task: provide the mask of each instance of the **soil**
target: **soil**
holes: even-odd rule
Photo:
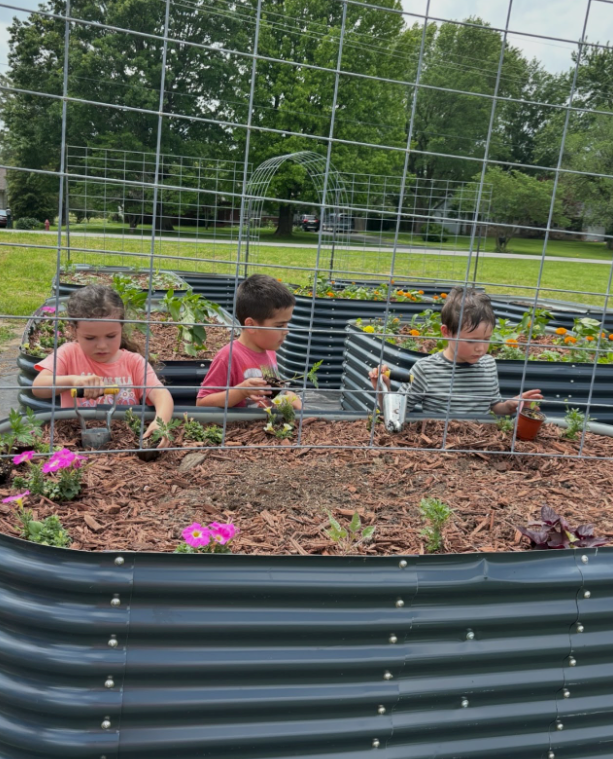
[[[205,349],[197,352],[197,356],[191,356],[183,351],[183,343],[177,344],[178,327],[174,325],[164,325],[164,321],[172,321],[168,313],[154,312],[150,315],[150,331],[149,354],[152,361],[158,362],[187,359],[195,360],[212,359],[220,349],[230,341],[231,330],[226,326],[206,326],[207,340]],[[42,333],[40,325],[36,325],[32,331],[29,341],[32,346],[38,343]],[[145,337],[139,330],[134,330],[132,337],[144,352],[145,344]],[[70,334],[67,329],[60,331],[61,336],[71,340]],[[214,317],[210,319],[212,324],[222,324]],[[46,355],[52,352],[52,348],[44,349]]]
[[[600,458],[563,458],[579,454],[579,442],[563,439],[559,428],[545,423],[536,441],[515,443],[519,455],[509,455],[511,436],[492,425],[450,422],[445,452],[422,449],[441,446],[444,424],[437,421],[412,423],[401,434],[391,435],[380,424],[375,427],[375,448],[368,448],[370,437],[365,422],[330,422],[308,419],[303,426],[301,448],[263,433],[265,420],[228,426],[225,449],[195,444],[188,450],[164,452],[156,462],[145,463],[129,452],[91,455],[83,476],[84,488],[76,500],[57,504],[38,496],[27,501],[38,520],[56,512],[73,538],[72,548],[91,550],[173,551],[181,539],[181,529],[194,522],[234,522],[242,531],[233,544],[234,552],[253,554],[341,554],[341,548],[326,535],[329,510],[345,527],[357,510],[364,526],[376,526],[373,540],[351,551],[366,555],[416,554],[425,552],[419,503],[426,496],[440,498],[455,511],[444,532],[443,551],[456,553],[529,550],[529,543],[515,528],[537,518],[544,503],[576,524],[594,523],[596,534],[613,540],[613,439],[587,433],[583,454]],[[76,421],[57,421],[54,443],[78,450],[81,435]],[[121,420],[113,420],[113,446],[122,451],[134,446],[135,436]],[[0,531],[16,536],[14,504],[0,504]],[[182,445],[183,428],[178,429],[174,445]],[[0,499],[15,491],[0,485]],[[318,446],[352,446],[356,448],[312,448]],[[422,447],[420,451],[388,449]]]
[[[148,272],[139,273],[129,272],[117,272],[113,273],[77,270],[76,272],[71,273],[61,272],[60,277],[60,283],[81,285],[83,286],[94,284],[105,286],[112,287],[113,283],[113,277],[120,276],[129,278],[135,284],[144,290],[149,290],[149,276]],[[160,273],[154,273],[153,282],[153,290],[184,289],[185,285],[171,275]]]

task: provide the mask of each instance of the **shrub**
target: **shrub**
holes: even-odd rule
[[[446,232],[442,226],[437,224],[427,224],[422,230],[421,234],[422,240],[426,241],[441,242],[446,242],[448,238]]]
[[[16,220],[15,225],[15,229],[26,230],[37,230],[43,228],[43,224],[36,219],[29,217],[23,217]]]

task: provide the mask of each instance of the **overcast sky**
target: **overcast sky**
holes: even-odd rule
[[[578,40],[583,29],[588,0],[513,0],[509,29],[513,31],[554,37],[570,40]],[[471,15],[477,15],[495,27],[504,28],[508,12],[509,0],[430,0],[430,16],[446,19],[464,19]],[[509,43],[521,48],[529,57],[538,57],[548,70],[553,72],[564,71],[572,65],[571,52],[576,49],[576,45],[515,34],[509,34]],[[613,42],[613,5],[599,0],[592,0],[586,35],[590,41],[604,43]],[[5,72],[7,59],[7,26],[15,14],[25,19],[25,14],[18,14],[14,11],[0,7],[0,71]],[[427,0],[402,0],[403,7],[408,13],[425,14]],[[33,0],[15,0],[15,5],[29,9],[35,9],[39,3]]]

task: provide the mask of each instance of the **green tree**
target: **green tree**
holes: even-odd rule
[[[545,226],[549,218],[552,196],[553,182],[548,180],[541,181],[535,177],[519,171],[506,171],[498,166],[488,168],[484,182],[491,186],[492,194],[490,208],[481,207],[478,217],[481,221],[486,221],[493,226],[500,225],[497,239],[496,250],[500,252],[508,251],[508,242],[526,226]],[[468,189],[464,187],[454,196],[453,205],[474,214],[476,209],[477,198],[473,188]],[[561,200],[555,200],[552,223],[561,226],[569,225],[569,219],[564,215]],[[481,175],[477,174],[473,178],[477,183],[480,179]]]

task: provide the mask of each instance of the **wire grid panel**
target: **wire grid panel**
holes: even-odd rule
[[[80,243],[58,230],[57,244],[5,242],[8,250],[55,251],[57,268],[72,251],[119,255],[122,263],[135,259],[147,265],[151,279],[157,267],[222,262],[237,284],[247,262],[250,271],[284,271],[284,280],[316,283],[318,275],[343,274],[391,283],[397,277],[466,283],[519,294],[535,309],[547,294],[594,304],[607,314],[612,267],[602,263],[596,286],[580,289],[555,282],[546,250],[561,217],[557,204],[568,181],[597,179],[606,185],[613,178],[608,173],[569,162],[565,151],[581,114],[592,114],[598,122],[612,116],[602,105],[592,106],[581,93],[580,69],[587,55],[607,50],[585,40],[591,10],[598,2],[586,2],[581,37],[563,40],[577,52],[564,98],[536,101],[513,89],[515,51],[509,47],[510,35],[530,36],[530,30],[514,27],[513,2],[509,2],[505,26],[494,27],[474,21],[456,22],[431,16],[429,1],[420,13],[403,11],[400,6],[337,2],[304,26],[289,7],[280,9],[261,0],[232,8],[219,2],[188,7],[202,19],[216,20],[215,30],[195,39],[185,21],[186,6],[166,0],[143,31],[131,18],[88,18],[78,6],[67,5],[64,13],[42,8],[32,14],[63,33],[63,43],[55,51],[63,66],[63,79],[37,89],[10,77],[1,86],[8,104],[7,123],[11,135],[11,106],[30,98],[56,106],[55,166],[21,154],[15,141],[7,149],[10,173],[56,183],[59,219],[67,208],[76,215],[111,214],[130,226],[135,218],[150,225],[148,236],[129,245],[124,235],[116,246],[105,222],[103,232]],[[125,89],[120,97],[81,89],[71,56],[87,35],[104,35],[140,48],[145,40],[161,72],[145,101]],[[270,170],[289,156],[314,154],[311,176],[318,191],[312,201],[322,219],[316,245],[303,249],[290,265],[286,249],[266,251],[250,217],[262,223],[264,204],[301,207],[300,177],[286,177],[264,194]],[[350,256],[351,231],[333,222],[331,243],[325,222],[327,215],[345,213],[353,219],[373,212],[369,200],[356,202],[358,176],[391,177],[392,194],[386,213],[392,222],[389,250],[384,257],[378,244],[371,255]],[[499,152],[499,132],[510,113],[502,108],[536,104],[559,117],[553,151],[539,162]],[[232,222],[239,207],[237,239],[212,255],[206,244],[180,248],[164,241],[164,226],[172,219],[182,220],[212,204],[200,196],[229,201]],[[541,222],[507,215],[495,201],[497,192],[488,170],[530,171],[549,189]],[[503,230],[498,239],[522,232],[543,234],[542,252],[515,277],[500,277],[478,257],[491,226]],[[414,251],[412,229],[408,256],[402,249],[403,225],[414,220],[449,225],[457,243],[465,230],[467,247],[444,256],[442,249]],[[117,146],[73,148],[69,136],[82,127],[82,114],[92,107],[125,122],[105,135]],[[188,51],[204,70],[215,68],[226,87],[216,98],[183,81],[178,98],[179,51]],[[461,59],[461,45],[447,58],[434,43],[442,31],[449,35],[475,35],[490,50],[487,64],[471,68]],[[452,107],[458,115],[451,134],[424,127],[423,111]],[[189,157],[175,147],[182,142],[209,146],[217,155],[225,151],[235,159]],[[146,126],[139,138],[144,150],[122,151],[122,141],[139,120]],[[465,112],[476,105],[481,127],[473,134],[462,131]],[[312,364],[313,336],[325,329],[313,323],[304,329],[307,336],[306,365]],[[592,348],[597,358],[607,355],[606,331],[597,330]],[[468,71],[467,79],[449,87],[444,77],[455,69]],[[391,286],[381,316],[384,325],[393,310]],[[344,177],[370,164],[384,170],[354,173],[348,193]],[[402,44],[389,48],[390,35],[404,33]],[[330,258],[339,232],[341,260]],[[260,175],[252,182],[251,166],[270,167]],[[322,104],[319,113],[310,112],[307,104],[315,98]],[[250,259],[249,244],[257,242],[258,260]],[[136,69],[128,64],[124,73],[131,85]],[[529,348],[535,330],[530,324],[524,337]],[[527,360],[517,392],[526,387]],[[292,83],[281,93],[279,82],[289,76]],[[569,228],[566,236],[579,238],[583,232]],[[589,413],[592,389],[582,406]],[[279,47],[279,35],[289,42]]]

